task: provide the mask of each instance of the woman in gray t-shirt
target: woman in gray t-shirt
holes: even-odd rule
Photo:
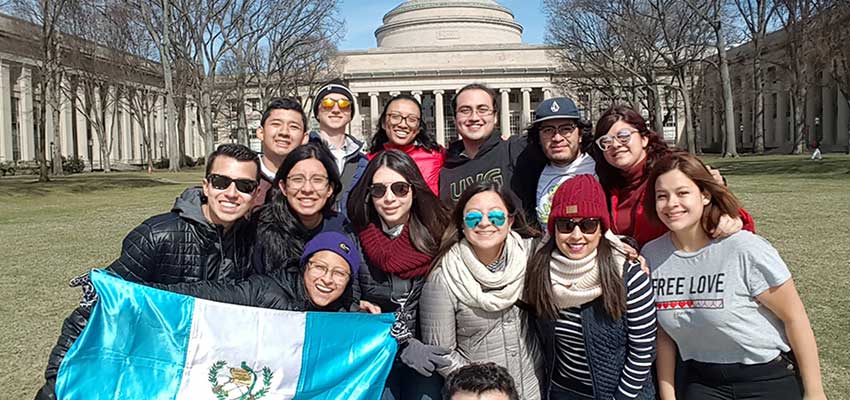
[[[817,346],[806,312],[787,267],[773,247],[765,239],[744,230],[723,239],[712,239],[708,232],[715,228],[721,215],[737,216],[740,203],[725,187],[716,183],[702,162],[691,154],[676,152],[659,161],[651,172],[644,207],[650,220],[662,223],[671,231],[644,246],[643,253],[652,269],[652,285],[655,293],[658,325],[657,364],[660,396],[664,400],[674,399],[675,358],[677,349],[685,362],[686,376],[682,396],[688,399],[802,399],[824,399]]]

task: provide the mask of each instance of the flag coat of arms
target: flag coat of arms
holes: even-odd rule
[[[296,399],[379,399],[396,353],[397,343],[390,333],[394,319],[392,314],[373,315],[356,313],[291,312],[219,303],[164,291],[125,281],[104,271],[95,270],[91,274],[91,281],[99,297],[86,326],[61,363],[56,384],[57,398],[65,400],[88,399],[202,399],[221,400]]]

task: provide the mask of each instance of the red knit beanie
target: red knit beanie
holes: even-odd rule
[[[559,218],[600,218],[604,234],[610,225],[610,216],[608,211],[605,193],[599,183],[593,175],[586,174],[576,176],[563,182],[553,196],[547,229],[550,235],[554,235],[555,221]]]

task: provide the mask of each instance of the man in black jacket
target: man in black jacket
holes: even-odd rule
[[[537,181],[546,161],[538,147],[527,146],[527,140],[524,135],[515,135],[505,140],[495,133],[495,122],[498,118],[498,103],[496,93],[485,85],[474,83],[460,89],[452,101],[452,106],[455,112],[455,125],[460,139],[450,144],[447,153],[445,163],[440,173],[439,191],[441,200],[452,205],[456,202],[466,188],[475,182],[485,180],[497,181],[509,186],[519,197],[528,216],[534,216],[535,200],[535,192]]]
[[[254,229],[244,217],[251,209],[258,185],[259,161],[253,151],[242,145],[226,144],[218,147],[208,158],[206,174],[202,187],[188,189],[178,198],[170,212],[149,218],[130,232],[123,241],[121,255],[107,269],[129,281],[152,284],[170,284],[209,281],[225,281],[234,282],[250,275],[252,271],[251,263]],[[36,395],[36,399],[55,399],[54,386],[60,363],[67,351],[82,331],[90,314],[90,307],[80,306],[64,321],[60,336],[49,357],[45,375],[46,382]]]

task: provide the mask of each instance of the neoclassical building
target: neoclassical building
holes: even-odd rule
[[[819,141],[822,151],[837,152],[850,152],[850,104],[824,67],[806,60],[814,78],[809,80],[805,102],[805,124],[807,128],[804,145],[809,145],[815,140]],[[763,63],[765,80],[764,101],[764,143],[766,150],[790,151],[795,144],[793,135],[794,131],[792,112],[790,73],[780,66],[787,63],[786,37],[783,31],[776,31],[766,37]],[[755,92],[752,87],[752,69],[753,47],[750,42],[729,50],[730,74],[732,78],[736,133],[739,153],[751,151],[754,145],[753,125],[752,121],[755,110]],[[721,87],[716,71],[710,70],[706,76],[706,95],[702,105],[700,132],[705,151],[720,150],[722,140],[723,110]]]
[[[557,91],[552,82],[559,65],[545,46],[522,43],[522,26],[515,21],[511,11],[492,0],[407,0],[388,12],[383,19],[383,25],[374,32],[378,47],[366,50],[341,52],[339,61],[342,75],[357,96],[359,114],[352,125],[352,133],[362,132],[364,138],[375,131],[383,106],[390,97],[400,93],[407,93],[419,98],[423,105],[423,117],[440,143],[445,144],[456,138],[451,100],[456,90],[471,82],[485,83],[500,93],[500,128],[503,136],[520,132],[530,119],[537,104]]]
[[[519,133],[533,116],[533,111],[539,101],[559,93],[553,81],[558,69],[558,62],[549,54],[551,49],[545,46],[524,43],[522,37],[523,27],[515,21],[512,11],[492,0],[407,0],[385,14],[382,25],[375,32],[377,48],[340,52],[335,63],[340,74],[357,96],[357,112],[350,127],[351,134],[367,140],[375,130],[383,107],[389,98],[400,93],[408,93],[420,99],[423,105],[423,118],[440,143],[446,144],[456,138],[451,101],[457,89],[472,82],[483,83],[495,89],[500,97],[499,128],[503,136]],[[52,144],[52,126],[38,127],[35,118],[38,105],[36,66],[38,43],[34,41],[36,26],[14,18],[0,15],[0,156],[0,161],[26,161],[35,159],[35,143]],[[90,125],[65,94],[60,113],[61,148],[64,156],[81,158],[97,169],[100,164],[99,142]],[[106,114],[122,121],[112,125],[110,159],[117,163],[140,164],[146,157],[137,120],[129,109],[122,108]],[[183,149],[191,157],[202,157],[204,146],[199,134],[196,110],[189,101],[187,105]],[[154,160],[164,157],[168,149],[161,95],[156,102],[151,115]],[[250,93],[245,106],[249,133],[258,125],[262,105]],[[232,140],[233,121],[227,115],[237,113],[238,107],[220,115],[217,128],[219,142]],[[301,93],[306,110],[310,109],[310,93]],[[143,82],[161,90],[161,84],[152,79]],[[252,146],[258,150],[259,145],[254,139]],[[52,151],[47,147],[48,160]]]

